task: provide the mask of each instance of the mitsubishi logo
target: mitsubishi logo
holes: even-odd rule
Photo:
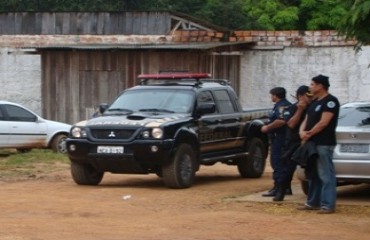
[[[117,137],[116,136],[114,132],[115,131],[111,131],[109,135],[108,136],[108,137],[113,138]]]

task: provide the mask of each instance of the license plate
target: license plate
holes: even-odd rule
[[[340,150],[341,152],[356,153],[368,153],[369,151],[369,145],[367,144],[341,144],[340,146]]]
[[[123,154],[124,152],[124,147],[120,146],[98,146],[97,149],[97,153],[110,154]]]

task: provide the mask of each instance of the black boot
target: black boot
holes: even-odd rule
[[[287,184],[289,185],[286,185],[285,192],[286,195],[292,195],[293,193],[292,194],[291,184]]]
[[[287,193],[287,191],[285,190],[289,189],[285,186],[287,185],[279,185],[277,188],[276,193],[273,199],[273,201],[283,201],[285,196]]]
[[[275,184],[274,187],[268,191],[262,194],[263,197],[272,197],[276,195],[277,187]]]

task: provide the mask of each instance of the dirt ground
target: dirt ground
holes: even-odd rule
[[[278,204],[260,196],[260,192],[269,188],[271,183],[271,172],[267,171],[261,179],[243,179],[239,177],[236,167],[226,166],[222,164],[203,168],[198,172],[195,185],[185,190],[166,189],[160,179],[154,175],[118,175],[106,174],[100,186],[77,186],[70,177],[68,165],[60,171],[44,175],[35,175],[25,180],[0,181],[0,240],[56,240],[63,239],[96,240],[148,239],[213,240],[231,239],[312,240],[370,239],[370,185],[356,186],[356,191],[351,193],[338,191],[338,212],[328,215],[319,215],[315,211],[303,212],[295,209],[305,200],[297,185],[295,185],[294,194],[282,203]],[[341,201],[345,198],[350,198],[349,201]]]

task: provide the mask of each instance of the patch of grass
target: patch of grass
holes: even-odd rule
[[[65,169],[69,167],[69,160],[66,154],[54,153],[53,151],[45,149],[35,149],[29,152],[25,153],[19,153],[14,149],[0,149],[0,180],[16,179],[33,178],[41,174],[45,174],[60,170]]]

